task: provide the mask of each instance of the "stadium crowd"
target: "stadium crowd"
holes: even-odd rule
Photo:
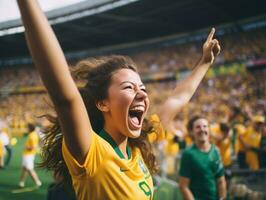
[[[151,50],[138,53],[132,56],[133,60],[138,63],[140,71],[143,75],[157,72],[168,71],[173,71],[185,69],[191,69],[195,65],[195,61],[199,59],[201,54],[201,48],[202,40],[196,41],[187,42],[183,44],[174,45],[156,48]],[[266,39],[266,29],[264,28],[262,29],[245,32],[230,34],[219,37],[218,38],[224,50],[219,55],[216,60],[216,65],[239,61],[240,62],[245,62],[251,60],[257,59],[266,58],[266,45],[265,47]]]

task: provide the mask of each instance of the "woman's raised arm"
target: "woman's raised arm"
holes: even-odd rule
[[[43,82],[54,104],[64,136],[67,147],[75,158],[80,162],[84,161],[85,156],[89,149],[91,141],[92,129],[86,109],[81,96],[70,74],[67,63],[62,50],[50,25],[47,19],[36,0],[17,0],[25,29],[26,40],[35,65],[39,72]]]
[[[187,104],[195,92],[201,81],[205,75],[209,68],[213,63],[216,57],[220,52],[220,46],[218,40],[214,39],[213,38],[215,31],[213,27],[211,31],[208,36],[208,37],[203,46],[203,50],[202,57],[189,76],[176,85],[174,90],[165,102],[160,106],[159,111],[159,115],[163,125],[167,130],[172,130],[172,122],[174,118],[185,104]]]

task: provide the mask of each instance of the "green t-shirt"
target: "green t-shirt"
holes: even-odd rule
[[[184,151],[182,155],[181,161],[180,172],[180,176],[185,177],[190,179],[189,187],[192,192],[194,196],[195,200],[218,200],[218,195],[216,181],[219,178],[224,175],[224,170],[218,149],[213,144],[208,152],[203,152],[199,150],[195,144]]]

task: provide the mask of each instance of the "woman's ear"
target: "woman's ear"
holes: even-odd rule
[[[100,111],[104,112],[108,112],[109,110],[109,105],[106,100],[100,100],[96,102],[96,106]]]

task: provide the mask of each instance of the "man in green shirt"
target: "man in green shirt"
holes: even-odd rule
[[[181,191],[185,200],[218,200],[226,198],[226,184],[224,175],[224,171],[222,163],[218,149],[214,145],[210,143],[209,138],[209,130],[208,121],[204,118],[200,116],[195,116],[189,121],[188,126],[188,130],[192,132],[194,139],[194,144],[183,152],[182,159],[181,158],[180,177],[179,182]]]

